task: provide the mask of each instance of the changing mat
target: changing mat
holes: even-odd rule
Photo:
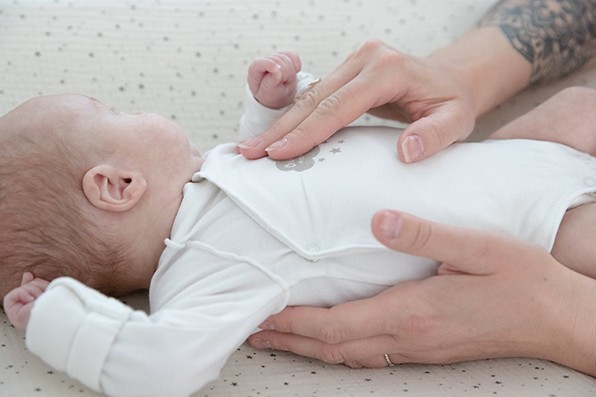
[[[242,112],[247,65],[255,58],[284,50],[297,51],[302,57],[303,69],[317,76],[325,76],[366,39],[379,39],[405,52],[423,55],[454,40],[479,19],[492,4],[493,0],[302,0],[287,2],[273,0],[168,0],[136,1],[102,0],[71,1],[63,0],[0,0],[0,113],[5,113],[25,100],[37,95],[70,92],[87,94],[121,111],[153,111],[172,118],[191,134],[191,139],[204,151],[217,144],[235,140],[238,120]],[[354,370],[340,365],[330,365],[288,353],[256,350],[245,344],[229,360],[219,379],[198,392],[194,396],[504,396],[546,396],[575,397],[596,395],[596,382],[593,378],[550,362],[525,358],[488,360],[449,365],[402,365],[391,368]],[[24,349],[23,334],[10,326],[4,313],[0,310],[0,396],[92,396],[97,395],[61,373],[54,371]],[[555,84],[526,90],[479,121],[474,137],[480,139],[499,126],[530,109],[563,87],[573,85],[596,86],[596,71],[578,73]],[[146,307],[146,294],[126,296],[126,301],[140,308]],[[358,123],[379,124],[379,120],[364,115]]]

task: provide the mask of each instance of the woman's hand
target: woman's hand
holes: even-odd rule
[[[458,140],[466,138],[473,129],[477,114],[474,101],[466,86],[443,64],[430,58],[420,58],[404,54],[378,41],[369,41],[352,54],[328,76],[305,93],[286,114],[279,119],[273,126],[258,136],[238,145],[239,151],[248,158],[254,159],[267,155],[276,159],[288,159],[303,154],[332,135],[367,111],[384,118],[412,122],[398,139],[397,148],[399,156],[404,162],[414,162],[425,158]]]
[[[542,248],[503,235],[451,227],[391,211],[381,211],[373,218],[373,232],[378,239],[392,249],[435,259],[441,263],[437,276],[422,280],[399,284],[372,298],[338,305],[329,309],[308,307],[290,307],[267,320],[262,326],[265,330],[251,336],[249,340],[254,347],[286,350],[332,363],[342,363],[352,367],[381,367],[387,365],[383,354],[388,354],[393,363],[442,363],[496,357],[525,356],[548,359],[594,375],[596,371],[596,344],[593,337],[596,333],[596,282],[563,266]]]

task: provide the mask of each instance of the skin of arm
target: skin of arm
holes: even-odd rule
[[[561,77],[583,66],[593,55],[596,48],[594,33],[594,0],[510,0],[497,3],[477,25],[449,46],[436,50],[424,59],[402,53],[380,42],[371,41],[364,44],[326,77],[270,128],[254,138],[241,142],[238,146],[239,152],[251,159],[267,156],[277,159],[287,159],[303,154],[367,111],[382,117],[411,122],[398,139],[397,148],[399,158],[406,162],[420,161],[456,141],[465,139],[473,129],[476,117],[485,113],[533,82],[543,82]]]
[[[463,84],[474,93],[477,115],[481,115],[530,84],[548,82],[565,76],[577,70],[593,57],[596,50],[596,0],[505,0],[499,2],[478,22],[477,26],[469,31],[450,46],[438,50],[431,54],[430,58],[436,59],[459,76]]]
[[[532,65],[531,83],[551,81],[565,76],[579,69],[596,54],[596,0],[565,0],[561,1],[549,0],[502,0],[479,21],[478,27],[497,26],[507,38],[513,48]]]

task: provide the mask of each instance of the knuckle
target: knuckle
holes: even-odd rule
[[[301,95],[299,99],[295,102],[294,107],[298,110],[302,111],[307,110],[305,111],[310,111],[314,109],[318,106],[319,102],[319,97],[316,90],[312,89],[308,90]]]
[[[318,119],[325,119],[331,126],[334,130],[338,130],[345,126],[344,120],[340,117],[341,111],[344,107],[344,102],[340,96],[336,94],[332,94],[320,102],[318,106],[314,111],[315,115]]]
[[[371,39],[366,41],[360,46],[359,51],[362,52],[367,53],[379,51],[379,50],[388,47],[385,43],[380,40],[376,39]]]
[[[478,239],[473,246],[472,245],[467,253],[466,251],[466,255],[471,263],[484,263],[490,260],[494,255],[495,249],[496,246],[507,247],[507,239],[500,236],[491,236],[488,238],[482,238]]]
[[[433,228],[431,224],[427,223],[418,223],[414,229],[410,243],[410,246],[416,251],[424,251],[429,245],[433,235]]]
[[[334,364],[342,364],[346,361],[343,355],[337,347],[338,346],[327,346],[321,349],[319,359],[327,363]]]
[[[385,68],[386,66],[393,67],[397,67],[401,65],[406,61],[407,57],[406,55],[391,47],[379,40],[368,40],[360,48],[358,52],[369,59],[374,58],[375,60],[372,66],[379,68]]]
[[[338,94],[332,94],[321,101],[318,105],[316,111],[322,114],[328,115],[332,115],[336,110],[341,108],[343,101]]]
[[[322,341],[329,344],[335,344],[339,343],[344,340],[343,330],[339,328],[333,324],[325,324],[321,326],[320,333]]]
[[[448,131],[444,124],[436,120],[432,120],[429,124],[430,130],[434,138],[433,141],[437,143],[437,146],[441,148],[445,146],[447,138]]]
[[[391,48],[387,47],[382,50],[379,55],[377,63],[378,63],[379,67],[384,67],[388,66],[391,67],[397,67],[403,65],[407,59],[405,55]]]

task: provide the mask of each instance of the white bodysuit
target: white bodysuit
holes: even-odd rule
[[[502,231],[551,249],[563,214],[569,208],[591,200],[596,190],[596,159],[559,144],[524,140],[456,144],[421,163],[406,165],[399,161],[394,150],[398,131],[390,128],[353,127],[345,129],[298,160],[278,162],[267,158],[251,162],[236,154],[233,144],[218,146],[207,154],[202,168],[184,188],[184,198],[150,288],[151,314],[142,313],[68,278],[56,279],[35,303],[27,330],[27,347],[53,367],[67,373],[93,389],[115,396],[182,396],[190,394],[217,377],[227,358],[265,318],[291,304],[327,305],[370,296],[397,282],[430,276],[437,270],[434,261],[390,251],[378,243],[369,231],[372,213],[383,208],[394,208],[437,221],[485,230]]]

